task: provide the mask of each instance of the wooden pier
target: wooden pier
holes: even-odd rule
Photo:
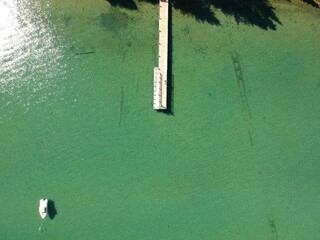
[[[159,38],[158,61],[158,66],[154,68],[154,88],[153,105],[153,109],[159,110],[163,109],[167,109],[167,89],[168,55],[168,29],[169,7],[169,0],[160,0],[159,5]]]

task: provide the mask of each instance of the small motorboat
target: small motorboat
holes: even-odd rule
[[[41,200],[40,198],[39,212],[42,219],[44,219],[46,217],[47,213],[48,203],[48,199],[44,198],[42,198]]]

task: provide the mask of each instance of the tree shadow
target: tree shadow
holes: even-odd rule
[[[57,214],[57,212],[54,201],[52,200],[48,200],[48,215],[51,220],[54,219]]]
[[[214,25],[220,25],[220,22],[218,18],[217,19],[211,7],[212,6],[211,2],[208,0],[172,0],[172,4],[174,8],[179,10],[184,14],[192,16],[198,21],[205,22],[207,22]]]
[[[221,25],[220,20],[216,16],[214,10],[219,10],[226,15],[233,16],[236,22],[256,26],[267,31],[269,29],[276,30],[276,24],[282,24],[276,15],[275,10],[272,6],[269,0],[171,0],[172,7],[180,11],[184,14],[194,17],[197,21],[204,22],[214,25]],[[113,6],[117,6],[133,10],[137,10],[138,8],[137,3],[146,2],[153,4],[158,4],[159,0],[106,0]],[[314,0],[302,0],[306,2],[315,4]]]
[[[314,7],[319,8],[320,8],[320,2],[318,3],[317,4],[315,0],[304,0],[302,1]]]
[[[134,0],[107,0],[110,4],[111,6],[116,7],[120,7],[132,10],[137,10],[138,8]]]
[[[233,16],[237,24],[242,23],[249,25],[253,25],[265,30],[271,29],[272,30],[276,30],[276,24],[281,24],[280,20],[276,15],[274,7],[272,7],[271,3],[267,0],[209,0],[214,8],[219,9],[226,15]]]

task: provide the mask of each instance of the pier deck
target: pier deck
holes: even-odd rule
[[[160,109],[167,109],[167,75],[168,69],[167,71],[168,65],[168,29],[169,7],[169,0],[160,0],[159,5],[159,39],[158,62],[158,67],[154,67],[154,91],[153,104],[153,108],[157,110]]]

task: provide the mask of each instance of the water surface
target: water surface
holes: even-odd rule
[[[173,98],[171,115],[152,111],[153,67],[157,65],[158,6],[147,3],[139,5],[136,11],[111,6],[105,1],[93,1],[82,0],[77,2],[28,0],[18,1],[1,0],[0,5],[0,166],[1,198],[0,237],[5,240],[34,239],[270,239],[316,239],[319,235],[320,198],[319,153],[320,111],[318,105],[320,94],[319,52],[320,26],[319,10],[305,4],[290,4],[274,3],[275,13],[280,23],[275,23],[276,29],[264,29],[256,25],[235,22],[234,17],[216,10],[215,15],[219,20],[219,25],[198,21],[192,16],[173,9],[172,20],[172,72]],[[56,213],[45,221],[42,232],[38,230],[42,222],[38,213],[38,201],[42,196],[53,200]]]

